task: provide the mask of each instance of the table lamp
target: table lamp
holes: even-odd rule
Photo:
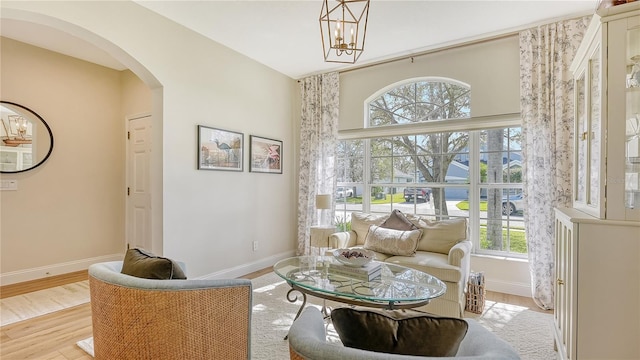
[[[325,214],[324,210],[331,209],[332,207],[331,195],[327,194],[318,194],[317,196],[316,194],[315,206],[317,210],[320,210],[319,223],[319,225],[328,225],[324,218],[325,218]]]
[[[327,194],[316,194],[315,205],[316,209],[320,210],[319,221],[318,219],[319,225],[310,227],[310,247],[317,247],[321,255],[324,249],[329,247],[329,236],[336,231],[335,225],[331,225],[331,221],[326,221],[325,216],[326,210],[332,209],[332,202],[331,195]]]

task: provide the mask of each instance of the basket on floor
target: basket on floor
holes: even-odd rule
[[[466,305],[465,310],[476,314],[482,314],[484,309],[486,292],[484,282],[484,278],[483,273],[471,273],[469,280],[466,295]]]

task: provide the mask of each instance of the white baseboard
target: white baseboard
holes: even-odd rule
[[[296,252],[292,251],[287,252],[260,259],[257,261],[226,269],[213,273],[200,276],[193,279],[222,279],[237,278],[253,272],[261,270],[268,267],[272,267],[277,261],[294,256]]]
[[[0,284],[4,286],[17,283],[45,278],[58,275],[85,270],[92,264],[101,262],[122,260],[125,254],[113,254],[103,256],[50,265],[28,269],[9,272],[0,274]]]
[[[526,283],[505,282],[500,280],[496,281],[497,280],[486,279],[486,290],[508,294],[526,297],[531,297],[532,295],[530,286]]]

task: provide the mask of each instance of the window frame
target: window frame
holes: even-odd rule
[[[363,165],[363,184],[347,183],[338,183],[338,186],[353,186],[362,185],[362,212],[371,212],[371,186],[397,186],[397,183],[371,183],[371,165],[370,140],[376,138],[385,138],[399,136],[424,135],[445,132],[465,131],[469,133],[468,153],[469,159],[469,181],[468,185],[469,199],[476,199],[478,206],[474,206],[469,209],[468,219],[469,223],[469,237],[473,244],[473,252],[477,254],[494,255],[512,258],[527,258],[527,253],[522,254],[508,251],[480,249],[480,188],[523,189],[523,183],[498,183],[494,184],[482,183],[480,177],[480,132],[489,129],[523,127],[520,113],[503,114],[439,120],[432,120],[408,124],[383,125],[374,127],[367,127],[369,120],[369,102],[378,97],[383,93],[400,85],[423,80],[410,79],[412,80],[390,85],[365,101],[365,125],[364,129],[343,130],[338,132],[338,141],[353,140],[362,140],[364,148]],[[350,213],[343,204],[337,203],[335,210],[345,215]],[[424,183],[406,183],[406,186],[423,186]],[[437,185],[447,186],[447,183],[437,183]]]

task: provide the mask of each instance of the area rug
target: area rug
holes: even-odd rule
[[[252,360],[284,360],[289,358],[288,342],[284,339],[302,302],[301,296],[294,302],[287,301],[287,293],[290,288],[285,281],[272,272],[252,280],[253,286],[252,343]],[[557,355],[553,348],[552,315],[530,310],[524,307],[490,301],[486,301],[484,311],[482,315],[467,312],[464,316],[474,318],[491,331],[511,344],[524,360],[556,359]],[[307,306],[313,306],[319,308],[326,306],[332,307],[343,306],[338,303],[323,300],[308,296]],[[91,337],[76,344],[88,353],[93,355],[93,341]],[[327,341],[339,343],[339,339],[331,324],[327,324]]]
[[[285,281],[273,273],[269,273],[253,280],[254,292],[253,302],[252,351],[252,360],[289,359],[288,342],[283,340],[286,335],[301,304],[301,298],[295,303],[289,302],[286,297],[287,292],[290,288]],[[534,311],[524,307],[489,301],[485,301],[485,307],[482,315],[465,312],[465,317],[473,318],[498,336],[511,344],[524,360],[554,359],[558,356],[553,347],[553,315]],[[339,342],[339,338],[330,323],[327,327],[328,342]],[[314,306],[320,309],[323,305],[323,300],[309,296],[307,306]],[[326,305],[332,307],[345,305],[326,301]]]

